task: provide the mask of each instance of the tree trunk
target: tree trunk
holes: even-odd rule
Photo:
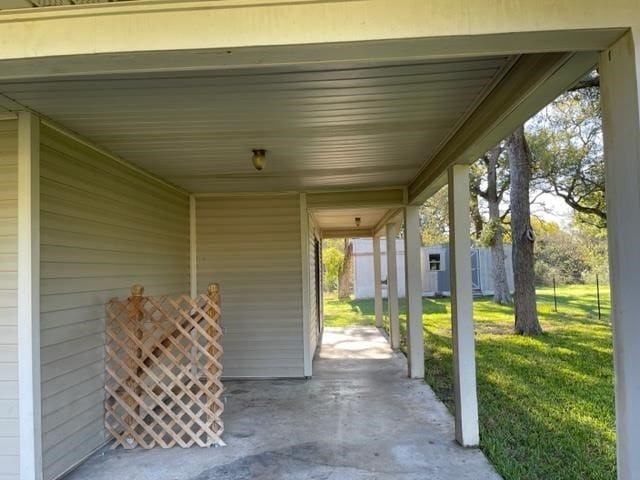
[[[475,238],[475,240],[479,241],[481,237],[484,226],[484,222],[481,214],[479,208],[478,196],[472,187],[470,198],[470,202],[471,220],[474,226],[474,230],[473,234]]]
[[[505,256],[502,236],[500,235],[491,246],[492,265],[492,269],[494,288],[494,302],[503,305],[507,305],[512,303],[512,299],[507,278],[505,260]]]
[[[352,255],[353,251],[353,246],[350,239],[344,239],[344,255],[339,277],[338,280],[338,295],[339,299],[344,300],[349,299],[352,289],[352,269],[353,259]]]
[[[489,227],[491,230],[491,237],[489,241],[492,259],[492,272],[494,288],[494,302],[503,305],[510,304],[512,300],[507,278],[505,262],[505,256],[503,242],[503,236],[504,232],[499,207],[501,196],[498,192],[497,181],[497,176],[498,160],[502,152],[502,148],[498,146],[487,153],[485,157],[485,161],[487,168],[487,183],[486,198],[488,203],[489,215]]]
[[[532,228],[530,224],[530,203],[529,194],[531,170],[531,154],[524,135],[524,127],[520,126],[507,140],[508,151],[509,149],[511,221],[513,256],[514,282],[515,291],[514,295],[515,329],[516,333],[527,334],[536,334],[543,333],[537,315],[536,302],[534,264],[534,237]]]

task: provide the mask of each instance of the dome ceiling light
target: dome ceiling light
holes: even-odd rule
[[[252,161],[254,168],[258,171],[262,171],[266,165],[266,149],[253,149],[253,154]]]

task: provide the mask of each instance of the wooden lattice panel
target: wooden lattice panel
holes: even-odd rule
[[[143,287],[134,286],[131,296],[124,300],[112,299],[107,304],[105,379],[106,398],[105,403],[105,424],[108,431],[116,439],[111,448],[121,446],[128,449],[139,446],[148,449],[157,446],[164,448],[197,446],[225,445],[221,438],[224,428],[221,416],[224,407],[222,399],[222,356],[219,294],[217,284],[211,284],[207,295],[201,295],[194,299],[187,295],[152,297],[143,296]]]

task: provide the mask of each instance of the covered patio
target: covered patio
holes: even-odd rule
[[[153,479],[158,480],[246,480],[258,478],[266,480],[305,480],[310,479],[339,480],[459,480],[467,477],[476,480],[496,480],[500,479],[479,450],[464,448],[453,442],[453,418],[424,382],[406,379],[406,357],[390,349],[387,339],[375,327],[326,327],[322,344],[314,364],[314,378],[310,380],[288,379],[226,382],[226,448],[204,449],[105,450],[96,454],[65,478],[69,480]]]
[[[133,284],[143,284],[148,295],[202,294],[212,281],[221,284],[225,381],[229,392],[229,443],[245,447],[216,450],[221,475],[230,464],[244,472],[266,459],[280,459],[278,473],[287,474],[289,460],[313,475],[312,452],[324,475],[341,468],[358,478],[377,475],[361,469],[366,462],[384,474],[428,472],[438,478],[448,478],[438,465],[450,465],[453,478],[478,478],[476,467],[494,476],[479,453],[456,448],[479,446],[470,261],[468,165],[597,65],[601,72],[616,373],[618,476],[623,480],[640,479],[640,459],[633,450],[640,440],[640,382],[633,368],[639,362],[640,254],[636,244],[640,231],[640,12],[636,0],[572,2],[407,0],[255,0],[143,0],[76,5],[85,1],[51,2],[0,1],[0,326],[0,479],[55,480],[92,457],[87,467],[116,466],[118,458],[167,458],[163,462],[183,468],[188,457],[202,468],[210,450],[151,451],[91,457],[112,439],[104,428],[105,305],[112,297],[125,297]],[[373,237],[376,282],[379,286],[380,240],[386,238],[389,259],[403,225],[407,306],[407,365],[395,356],[378,360],[329,358],[313,361],[322,333],[321,239],[333,237]],[[451,278],[456,427],[424,384],[419,225],[420,204],[446,183],[449,187]],[[401,345],[395,280],[389,275],[390,346]],[[262,411],[284,422],[303,421],[321,430],[318,436],[288,422],[289,431],[262,429]],[[252,150],[266,150],[266,168],[256,172],[251,163]],[[332,442],[337,438],[352,455],[342,459]],[[382,325],[380,289],[376,293],[376,323]],[[373,386],[384,393],[380,398],[366,394]],[[263,378],[269,395],[256,389]]]

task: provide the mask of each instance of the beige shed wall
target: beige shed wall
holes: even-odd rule
[[[105,304],[110,297],[127,295],[132,284],[141,283],[149,294],[189,292],[189,212],[188,196],[167,187],[49,128],[43,127],[41,145],[41,335],[43,466],[45,479],[58,477],[104,443],[107,438],[103,425],[103,393]]]
[[[18,192],[17,179],[18,164],[17,159],[17,121],[13,120],[0,121],[0,476],[0,480],[18,479],[19,470],[18,371],[17,295],[17,196]]]
[[[302,271],[300,205],[300,195],[259,195],[242,197],[198,197],[196,202],[198,290],[202,290],[210,282],[218,282],[221,288],[223,324],[225,331],[222,341],[224,352],[224,377],[303,377]]]

